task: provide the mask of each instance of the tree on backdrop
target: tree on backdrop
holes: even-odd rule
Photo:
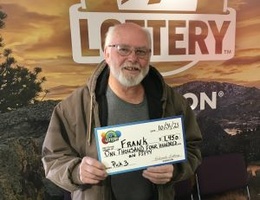
[[[41,73],[42,69],[37,67],[32,71],[22,66],[16,65],[16,61],[14,57],[12,57],[12,49],[4,49],[4,40],[0,34],[0,46],[1,50],[0,55],[0,113],[2,113],[16,109],[36,102],[39,95],[43,90],[41,85],[46,79],[45,77],[39,78],[39,74]],[[0,10],[0,29],[4,28],[5,24],[4,19],[8,16],[4,12]]]

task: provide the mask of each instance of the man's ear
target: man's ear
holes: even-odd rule
[[[109,51],[107,47],[105,47],[104,50],[104,59],[107,61],[109,59],[109,55],[110,55]]]

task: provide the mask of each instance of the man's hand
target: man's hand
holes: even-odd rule
[[[174,167],[172,164],[168,164],[166,165],[157,166],[153,167],[149,167],[145,170],[143,172],[143,177],[144,177],[150,180],[152,183],[157,184],[164,184],[168,182],[172,179],[173,175]]]
[[[107,177],[106,169],[104,165],[102,163],[95,159],[90,157],[84,157],[81,162],[79,167],[79,171],[80,179],[84,184],[96,184],[103,180]]]

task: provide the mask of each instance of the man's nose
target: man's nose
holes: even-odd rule
[[[138,56],[137,56],[135,51],[134,48],[128,56],[128,58],[134,61],[136,61],[138,58]]]

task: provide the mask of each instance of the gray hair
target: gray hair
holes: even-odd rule
[[[106,46],[107,47],[111,42],[117,27],[118,27],[119,24],[109,27],[108,31],[107,32],[105,37],[104,48],[104,50]],[[150,49],[151,47],[151,35],[149,31],[148,30],[148,29],[141,27],[143,30],[147,35],[148,43]]]

